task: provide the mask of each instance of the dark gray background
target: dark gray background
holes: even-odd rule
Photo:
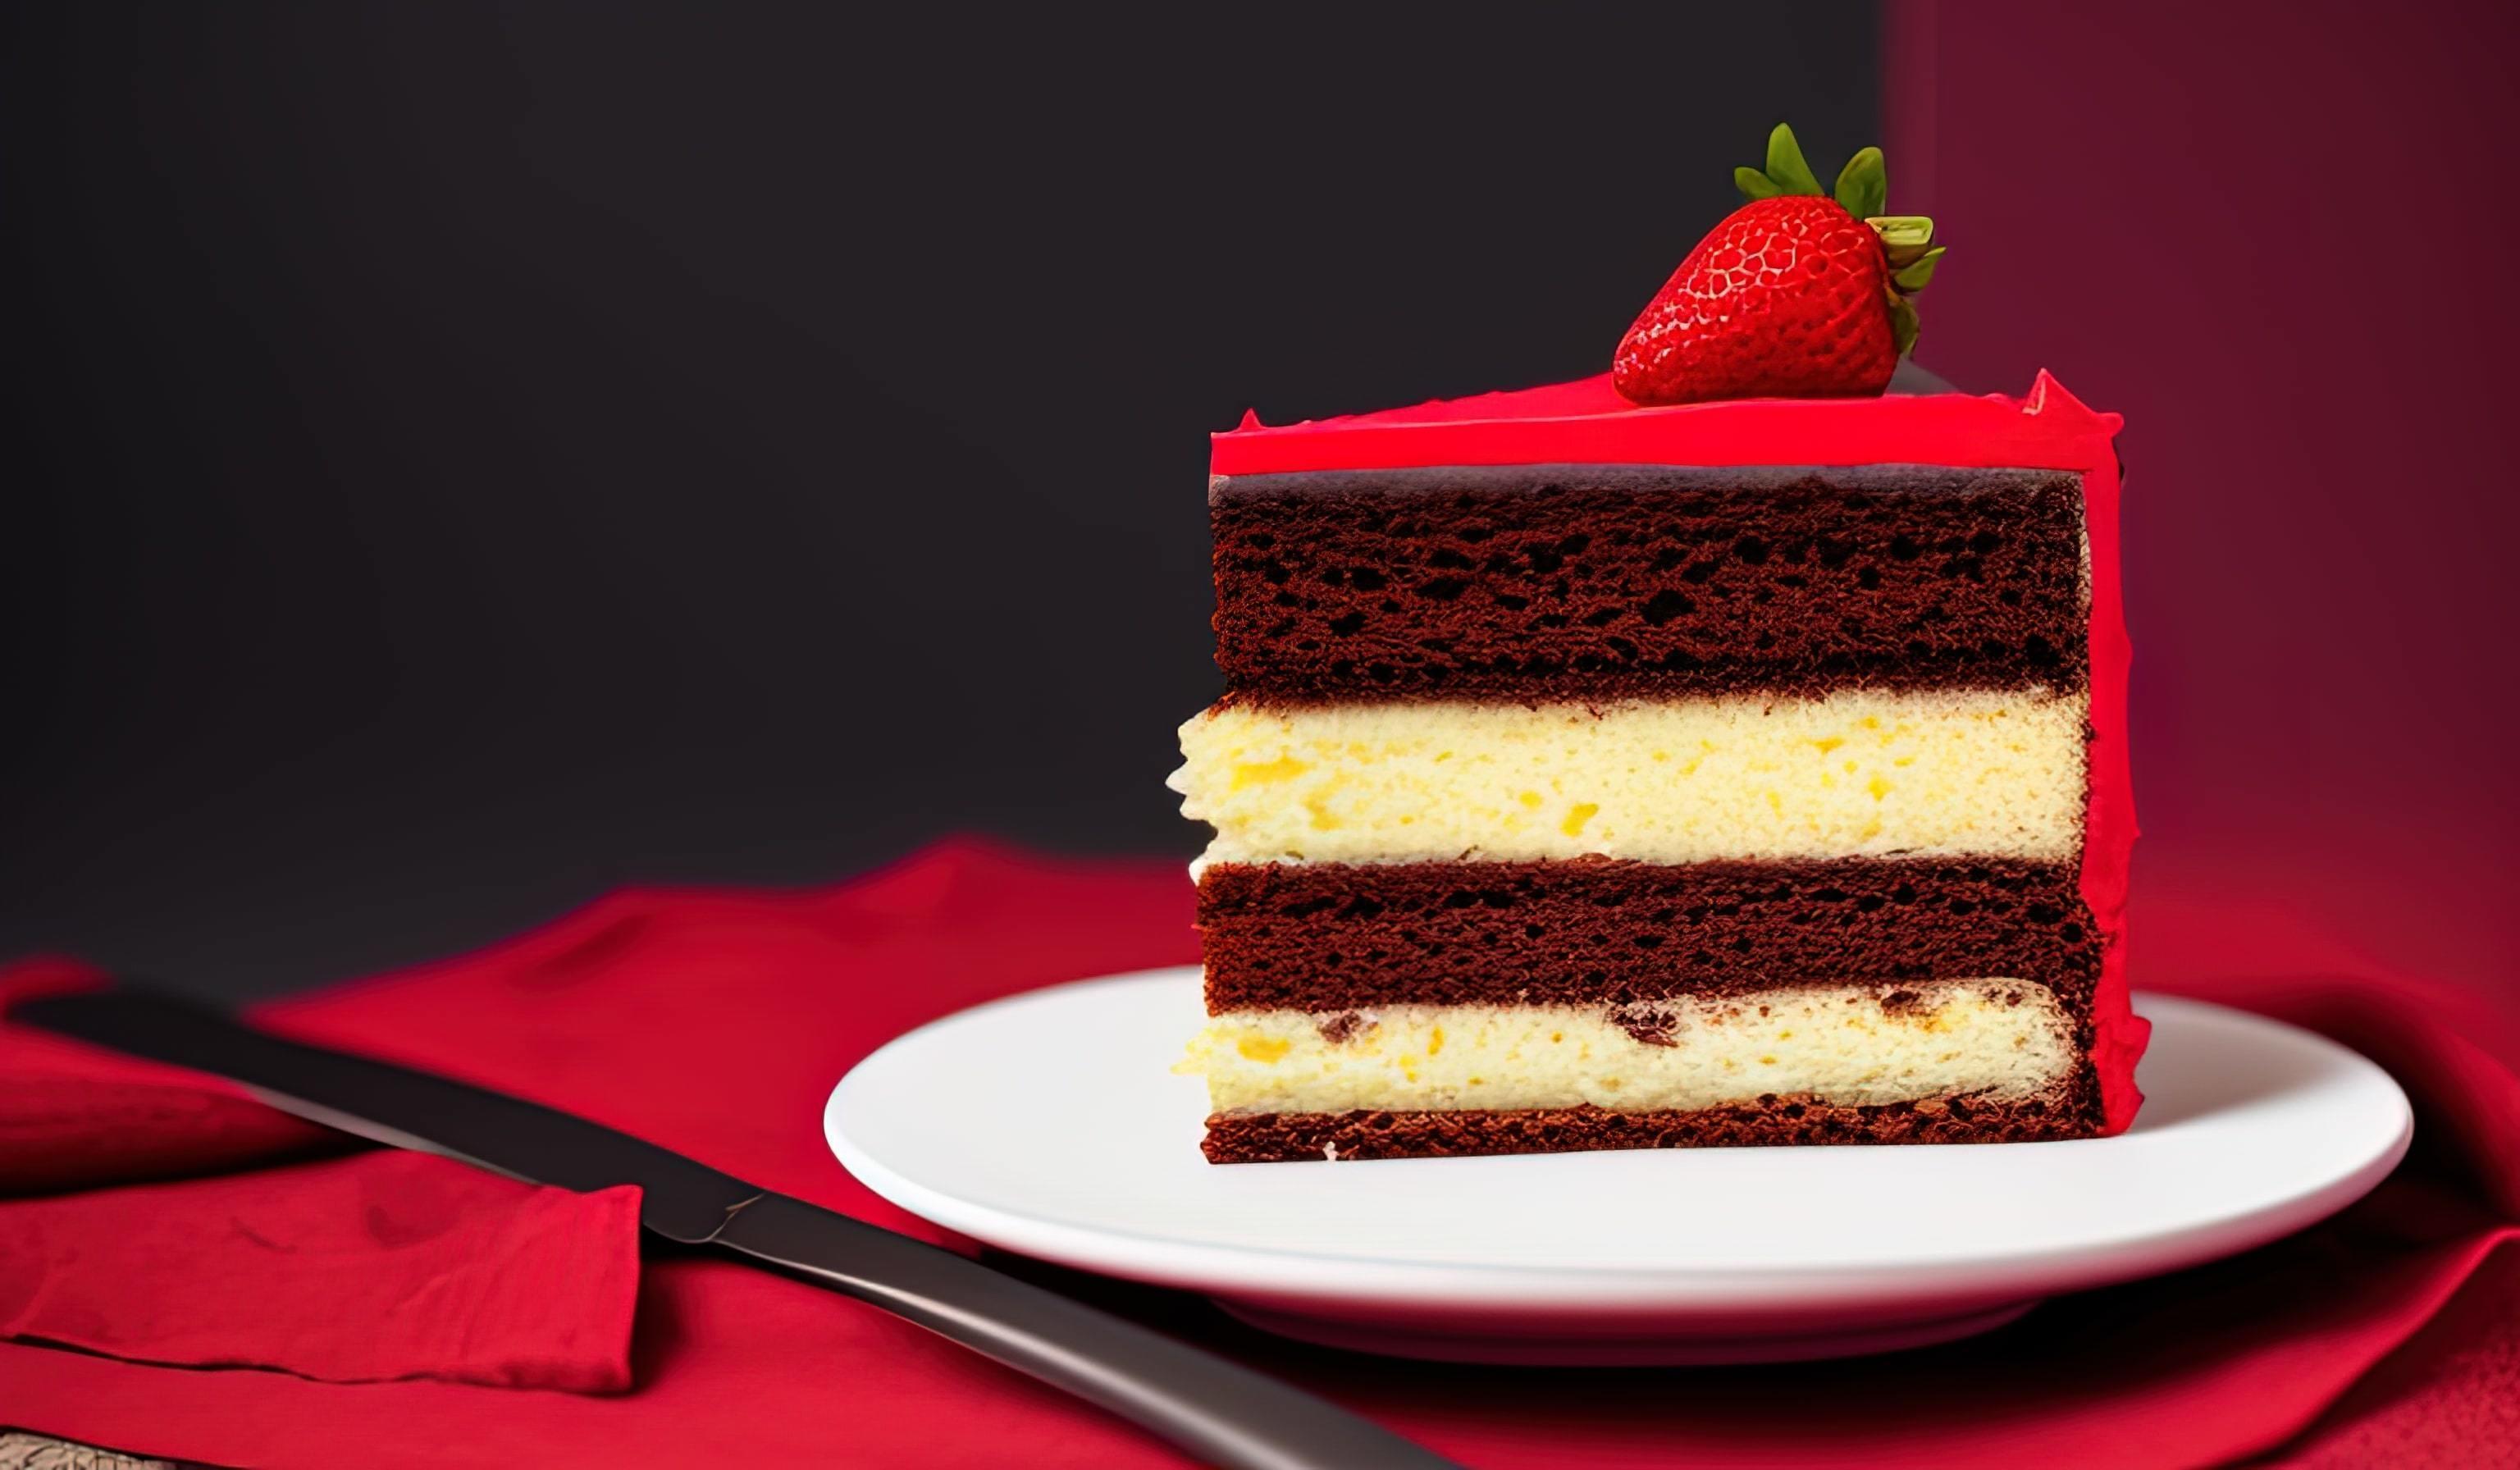
[[[631,880],[819,881],[973,827],[1059,849],[1190,853],[1197,838],[1162,786],[1176,724],[1209,697],[1203,437],[1254,405],[1273,422],[1598,372],[1629,319],[1732,196],[1729,173],[1789,117],[1823,169],[1878,135],[1874,16],[1868,5],[1510,12],[1269,9],[1210,32],[1172,9],[1134,19],[844,16],[843,8],[615,4],[10,8],[0,20],[10,435],[0,732],[0,953],[51,948],[242,997],[472,947]]]

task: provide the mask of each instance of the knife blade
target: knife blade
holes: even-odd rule
[[[282,1110],[382,1143],[441,1154],[514,1178],[582,1191],[634,1183],[642,1189],[642,1225],[682,1245],[717,1249],[872,1304],[1123,1416],[1207,1463],[1257,1470],[1314,1470],[1318,1467],[1442,1467],[1452,1462],[1323,1400],[1224,1359],[934,1246],[743,1181],[663,1147],[565,1112],[433,1074],[284,1039],[164,991],[128,987],[31,999],[10,1008],[12,1019],[127,1053],[231,1079]]]

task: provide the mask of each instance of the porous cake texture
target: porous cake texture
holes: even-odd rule
[[[2085,700],[2035,687],[2015,690],[1844,690],[1817,698],[1753,693],[1605,704],[1465,702],[1338,702],[1310,707],[1218,706],[1181,729],[1185,764],[1173,779],[1187,815],[1216,828],[1203,863],[1400,862],[1462,857],[1515,862],[1598,855],[1677,865],[1717,859],[1966,854],[2068,861],[2080,845]]]
[[[1209,1085],[1208,1157],[1220,1163],[1734,1143],[1993,1141],[2087,1136],[2126,1126],[2142,1028],[2127,1009],[2116,947],[2131,813],[2123,795],[2123,634],[2116,624],[2113,422],[2042,381],[2029,400],[1932,398],[1630,409],[1583,384],[1219,438],[1210,494],[1224,699],[1181,728],[1184,812],[1215,829],[1196,869],[1211,1022],[1183,1063]]]
[[[2060,1093],[2075,1067],[2073,1029],[2053,995],[2034,983],[2010,980],[1940,980],[1899,983],[1781,985],[1732,998],[1688,993],[1632,1003],[1388,1004],[1328,1018],[1298,1009],[1233,1011],[1219,1017],[1192,1046],[1218,1111],[1233,1113],[1328,1113],[1378,1109],[1514,1109],[1596,1107],[1613,1110],[1688,1111],[1740,1102],[1784,1078],[1793,1093],[1826,1105],[1868,1106],[1959,1095],[2017,1100]]]
[[[1208,1001],[1215,1011],[1334,1008],[1367,994],[1386,1003],[1642,1002],[1672,995],[1674,973],[1687,975],[1689,995],[1730,997],[1773,987],[1775,976],[1849,973],[1904,981],[1941,975],[2008,975],[2044,985],[2077,1014],[2089,1009],[2103,953],[2070,869],[2054,863],[1979,859],[1731,861],[1671,865],[1597,858],[1546,862],[1379,864],[1363,873],[1339,864],[1230,864],[1207,869],[1197,885]]]
[[[2084,677],[2081,500],[2073,474],[1992,468],[1958,476],[1923,467],[1878,466],[1848,473],[1807,468],[1562,465],[1245,475],[1212,480],[1217,660],[1236,690],[1266,695],[1525,693],[1543,685],[1561,697],[1722,691],[1745,688],[1805,693],[1867,686],[1948,686],[1958,672],[2075,689]]]

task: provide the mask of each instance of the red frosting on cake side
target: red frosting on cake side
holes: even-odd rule
[[[2102,970],[2095,992],[2094,1062],[2102,1094],[2106,1133],[2118,1134],[2131,1125],[2142,1100],[2133,1075],[2149,1037],[2150,1023],[2133,1013],[2126,964],[2124,920],[2132,847],[2138,833],[2129,760],[2127,697],[2132,649],[2124,619],[2120,559],[2120,466],[2113,445],[2119,416],[2093,414],[2042,372],[2023,406],[2025,415],[2051,414],[2092,423],[2098,436],[2093,462],[2084,468],[2086,525],[2091,558],[2090,718],[2094,736],[2088,752],[2088,792],[2081,884],[2084,899],[2104,936]]]
[[[2119,561],[2119,468],[2114,446],[2120,416],[2091,411],[2043,372],[2023,398],[1952,394],[1807,400],[1762,399],[1653,408],[1635,407],[1615,393],[1608,377],[1273,428],[1247,415],[1242,426],[1212,436],[1211,471],[1219,475],[1465,466],[1600,464],[1705,466],[1839,466],[1891,464],[2074,470],[2083,474],[2091,568],[2089,787],[2080,889],[2106,942],[2096,998],[2094,1056],[2108,1134],[2128,1128],[2140,1104],[2133,1074],[2148,1038],[2149,1023],[2132,1013],[2123,944],[2129,862],[2137,828],[2127,749],[2126,695],[2131,649],[2124,623]]]

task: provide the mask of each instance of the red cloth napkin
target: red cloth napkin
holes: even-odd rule
[[[603,1391],[629,1387],[628,1353],[638,1275],[638,1190],[627,1186],[586,1195],[526,1185],[423,1154],[383,1152],[178,1184],[135,1185],[0,1207],[0,1336],[51,1343],[137,1360],[188,1365],[271,1367],[342,1383],[422,1377],[489,1385]]]
[[[1844,1363],[1716,1370],[1511,1370],[1416,1364],[1328,1354],[1267,1339],[1187,1298],[1068,1278],[1062,1283],[1306,1384],[1469,1464],[1490,1466],[2199,1464],[2266,1454],[2302,1464],[2509,1462],[2520,1446],[2520,1271],[2498,1247],[2520,1218],[2520,1024],[2487,999],[2389,973],[2336,947],[2296,913],[2138,896],[2137,980],[2281,1014],[2334,1033],[2393,1067],[2420,1107],[2416,1153],[2388,1184],[2335,1221],[2286,1242],[2170,1278],[2052,1302],[2001,1333],[1938,1349]],[[818,1131],[823,1095],[849,1063],[900,1030],[986,998],[1077,976],[1194,958],[1190,890],[1176,865],[1062,863],[956,841],[853,885],[803,894],[629,892],[492,952],[267,1008],[261,1019],[283,1030],[487,1082],[618,1126],[769,1185],[934,1240],[939,1233],[874,1198],[832,1162]],[[445,1381],[460,1374],[344,1385],[308,1370],[206,1372],[125,1360],[144,1303],[115,1299],[103,1272],[39,1244],[36,1272],[70,1276],[105,1333],[80,1352],[23,1342],[0,1344],[0,1422],[137,1450],[230,1464],[419,1466],[516,1461],[557,1466],[763,1458],[879,1464],[1163,1465],[1179,1462],[1161,1446],[1047,1389],[846,1299],[727,1263],[679,1256],[649,1260],[639,1280],[627,1392],[598,1395]],[[165,1211],[161,1248],[193,1262],[152,1290],[230,1270],[256,1249],[210,1214]],[[338,1212],[292,1180],[390,1162],[382,1154],[156,1188],[169,1205],[186,1190],[248,1187]],[[72,1050],[0,1027],[0,1078],[33,1047]],[[86,1239],[131,1249],[115,1211],[93,1209]],[[444,1346],[407,1339],[384,1357],[452,1363]],[[137,1192],[119,1190],[0,1209],[74,1209]],[[471,1207],[492,1230],[518,1204],[489,1193]],[[177,1361],[219,1360],[221,1337],[205,1331]],[[404,1339],[399,1313],[358,1322],[381,1339]],[[137,1167],[166,1173],[167,1150],[128,1145]],[[22,1247],[0,1243],[0,1270],[22,1276]],[[593,1293],[554,1311],[578,1315],[605,1304]],[[270,1337],[248,1314],[232,1341]],[[541,1282],[584,1268],[544,1260]]]
[[[0,1202],[0,1338],[57,1345],[144,1363],[268,1368],[338,1383],[421,1378],[492,1386],[613,1392],[630,1386],[629,1348],[638,1284],[638,1191],[628,1186],[590,1194],[530,1186],[431,1156],[386,1150],[298,1163],[308,1153],[338,1153],[349,1140],[274,1111],[219,1081],[105,1052],[16,1027],[0,1027],[0,1192],[19,1193],[265,1164],[248,1172]],[[102,982],[75,964],[22,964],[0,982],[0,1000]]]

